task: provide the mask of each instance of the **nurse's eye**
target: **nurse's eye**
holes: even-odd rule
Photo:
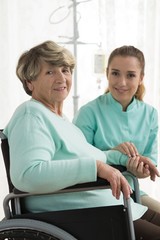
[[[110,73],[114,76],[119,76],[119,72],[117,71],[113,71]]]
[[[131,79],[131,78],[135,78],[137,76],[133,73],[130,73],[126,76]]]

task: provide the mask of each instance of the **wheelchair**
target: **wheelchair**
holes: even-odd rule
[[[14,187],[11,181],[9,171],[10,158],[8,141],[2,130],[0,130],[1,148],[5,166],[8,183],[9,191],[3,202],[3,208],[5,217],[0,222],[0,239],[5,240],[31,240],[29,239],[38,240],[135,240],[135,236],[130,205],[130,199],[126,199],[123,195],[124,205],[90,208],[47,212],[37,213],[26,212],[23,199],[29,196],[33,196],[33,194],[23,192],[21,192]],[[61,190],[54,193],[46,193],[49,194],[57,194],[81,191],[86,191],[98,189],[105,189],[110,187],[107,181],[99,178],[96,182],[79,184]],[[124,170],[123,175],[129,175],[133,180],[136,191],[135,192],[135,199],[138,203],[140,201],[138,181],[136,177]],[[41,194],[34,194],[39,196]]]

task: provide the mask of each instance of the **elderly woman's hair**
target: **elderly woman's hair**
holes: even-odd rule
[[[23,53],[20,57],[17,65],[16,72],[16,73],[18,77],[22,83],[25,90],[28,95],[32,95],[32,92],[28,89],[27,85],[27,81],[34,81],[40,73],[43,61],[44,62],[45,62],[52,65],[60,67],[63,66],[69,67],[72,74],[75,64],[75,60],[73,56],[70,51],[52,41],[47,41],[43,43],[38,45]]]
[[[145,60],[143,52],[133,46],[128,46],[124,45],[124,46],[114,49],[111,53],[108,59],[107,74],[108,77],[108,72],[109,66],[112,61],[114,57],[118,56],[127,57],[129,56],[137,58],[137,61],[138,59],[141,70],[141,74],[143,77],[144,73],[145,65]],[[145,87],[142,81],[141,85],[139,85],[136,93],[135,96],[138,100],[143,100],[143,97],[145,93]],[[107,87],[107,91],[106,89],[105,93],[109,92],[109,90]]]

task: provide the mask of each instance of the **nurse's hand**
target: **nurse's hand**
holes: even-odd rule
[[[116,150],[119,151],[124,154],[128,156],[129,157],[134,157],[138,155],[138,151],[134,144],[131,142],[124,142],[118,145],[113,148],[112,149],[112,150]]]
[[[98,160],[97,161],[97,176],[99,176],[101,178],[105,179],[110,183],[112,191],[113,196],[117,199],[121,198],[120,197],[121,191],[122,191],[125,197],[128,198],[130,197],[130,195],[132,192],[131,188],[128,182],[125,178],[120,171],[110,166],[109,165]]]

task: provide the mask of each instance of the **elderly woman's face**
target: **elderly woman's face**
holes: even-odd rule
[[[29,89],[32,91],[32,97],[37,100],[48,106],[50,108],[54,107],[57,104],[62,104],[64,100],[68,95],[70,91],[72,82],[72,75],[69,67],[64,66],[60,67],[55,66],[45,63],[43,63],[41,71],[39,75],[35,81],[30,81],[28,84]]]

